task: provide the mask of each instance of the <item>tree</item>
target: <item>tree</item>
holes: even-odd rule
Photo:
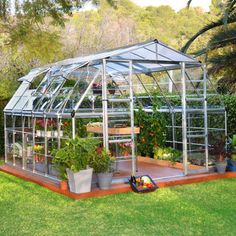
[[[197,56],[206,55],[206,61],[212,64],[211,72],[224,74],[223,80],[228,84],[228,91],[232,92],[236,92],[236,73],[234,68],[236,67],[236,32],[235,28],[236,20],[236,0],[227,0],[225,4],[221,1],[220,3],[218,0],[218,4],[221,3],[220,8],[222,5],[224,10],[217,20],[208,24],[201,29],[189,39],[182,49],[183,52],[186,52],[195,40],[200,36],[204,34],[209,31],[213,31],[214,32],[212,36],[208,42],[207,46],[198,51],[194,53]],[[188,6],[191,4],[192,0],[188,0]],[[222,85],[222,78],[221,83]]]

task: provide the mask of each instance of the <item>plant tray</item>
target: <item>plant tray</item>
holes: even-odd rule
[[[123,128],[108,128],[108,134],[115,135],[131,134],[131,127],[127,127]],[[87,126],[87,132],[96,133],[103,133],[103,127],[97,127]],[[134,133],[137,134],[141,133],[140,132],[140,128],[139,127],[135,127],[134,129]]]
[[[134,177],[136,176],[131,176],[130,180],[129,178],[130,185],[133,191],[139,193],[143,193],[152,192],[159,188],[149,175],[141,175],[143,176]]]

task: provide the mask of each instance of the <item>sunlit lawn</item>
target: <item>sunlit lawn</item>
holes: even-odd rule
[[[133,193],[127,193],[104,197],[76,201],[50,191],[33,183],[27,182],[7,174],[0,172],[0,235],[41,235],[141,235],[236,235],[236,179],[219,180],[210,182],[160,189],[153,193],[145,194],[141,195]]]

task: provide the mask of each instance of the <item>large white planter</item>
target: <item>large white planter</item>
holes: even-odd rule
[[[88,169],[79,171],[80,172],[75,173],[69,169],[67,169],[67,173],[69,185],[70,191],[76,193],[81,193],[90,192],[91,190],[91,186],[93,169],[91,168]]]

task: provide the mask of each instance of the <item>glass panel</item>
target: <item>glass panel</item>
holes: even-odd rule
[[[13,143],[13,155],[15,159],[15,165],[21,167],[23,166],[23,148],[22,137],[22,133],[20,132],[16,132],[15,135],[15,143]]]
[[[45,155],[44,157],[45,149],[44,139],[44,135],[43,133],[41,134],[35,138],[35,144],[33,148],[34,153],[35,169],[37,171],[41,173],[45,173]]]
[[[65,80],[65,78],[61,76],[57,77],[54,77],[53,81],[52,79],[50,85],[47,86],[47,89],[45,86],[43,97],[42,95],[38,95],[37,99],[35,99],[34,104],[35,104],[34,106],[35,110],[39,111],[43,111],[47,110],[47,109],[52,101],[53,97],[57,95],[60,87],[63,83]]]
[[[13,96],[8,103],[5,108],[7,110],[12,110],[20,98],[21,97],[15,96]]]
[[[72,72],[68,77],[69,82],[70,81],[72,80],[76,81],[75,85],[74,86],[72,91],[71,89],[71,93],[66,102],[66,103],[62,108],[64,112],[72,112],[73,109],[80,100],[81,97],[84,93],[89,85],[96,74],[97,70],[93,68],[89,67],[84,67],[86,68],[81,68]],[[90,103],[89,105],[91,108],[91,102],[88,100],[85,101]]]

